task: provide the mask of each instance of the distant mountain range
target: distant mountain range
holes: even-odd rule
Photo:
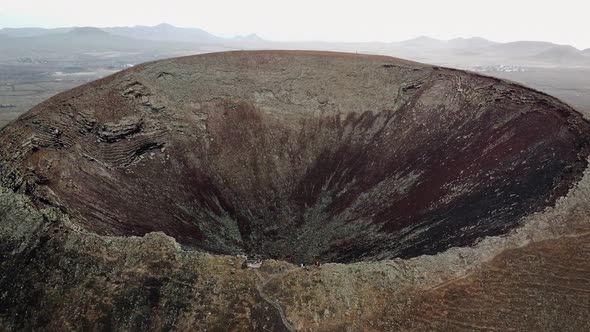
[[[73,32],[73,33],[92,34],[108,33],[119,36],[143,40],[184,42],[195,43],[219,43],[226,40],[209,33],[201,29],[195,28],[182,28],[163,23],[156,26],[113,27],[104,28],[84,27],[56,28],[52,29],[36,28],[8,28],[0,29],[0,35],[17,38],[28,37],[38,37],[49,36]]]
[[[449,40],[441,40],[425,36],[421,36],[416,38],[400,42],[397,44],[407,47],[412,47],[433,49],[442,48],[473,48],[486,47],[491,46],[499,44],[498,43],[482,38],[478,37],[468,38],[457,38]]]
[[[105,28],[104,31],[111,33],[115,35],[119,35],[131,38],[147,40],[162,41],[193,42],[196,43],[220,43],[223,39],[213,35],[201,29],[195,28],[181,28],[166,24],[161,24],[153,27],[146,26],[122,27]]]
[[[83,28],[61,29],[57,32],[53,29],[47,29],[45,35],[36,29],[27,29],[23,31],[12,29],[5,33],[6,29],[0,30],[0,36],[5,35],[6,37],[0,45],[0,59],[14,59],[24,57],[30,57],[59,60],[64,57],[78,56],[87,54],[108,52],[137,53],[149,52],[153,53],[158,50],[167,54],[196,47],[191,43],[167,41],[149,41],[127,37],[122,35],[109,33],[102,29],[87,27]]]
[[[37,28],[8,28],[0,29],[0,38],[4,39],[0,45],[0,60],[26,56],[58,57],[64,54],[84,54],[100,52],[149,52],[161,54],[178,54],[237,49],[314,49],[384,54],[426,62],[456,65],[482,65],[499,64],[541,66],[551,65],[558,66],[590,66],[590,49],[579,50],[571,46],[535,41],[521,41],[506,43],[499,43],[477,37],[441,40],[423,36],[401,42],[337,43],[316,41],[310,42],[281,42],[265,40],[254,34],[229,38],[218,37],[202,29],[176,27],[169,24],[161,24],[156,26],[112,27],[108,28],[78,27],[49,29]]]

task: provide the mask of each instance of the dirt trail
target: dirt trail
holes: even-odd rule
[[[296,332],[296,330],[288,320],[285,314],[284,310],[280,304],[280,303],[272,299],[269,295],[265,293],[264,289],[269,282],[277,278],[283,277],[292,272],[296,268],[290,268],[265,280],[258,271],[255,271],[256,275],[262,280],[264,280],[261,284],[257,285],[257,290],[260,296],[268,303],[277,310],[279,314],[286,331]]]

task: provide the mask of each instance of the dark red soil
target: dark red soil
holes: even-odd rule
[[[219,53],[146,64],[59,95],[42,104],[2,131],[2,170],[31,174],[29,183],[12,183],[15,191],[23,188],[41,204],[58,205],[89,230],[108,235],[138,235],[161,230],[185,245],[217,253],[249,252],[292,261],[351,261],[434,254],[453,246],[468,246],[484,236],[501,234],[517,226],[521,218],[551,205],[579,179],[587,161],[590,126],[579,114],[554,98],[511,83],[464,72],[427,66],[386,57],[320,52],[272,51]],[[9,182],[8,171],[2,181]]]

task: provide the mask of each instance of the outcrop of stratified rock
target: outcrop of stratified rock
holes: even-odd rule
[[[484,281],[512,288],[529,289],[522,285],[503,283],[508,276],[494,273],[510,253],[489,268],[493,272],[476,274],[451,285],[448,279],[480,268],[486,253],[500,252],[507,244],[481,244],[483,238],[505,234],[530,218],[546,213],[582,179],[589,151],[589,123],[570,107],[552,97],[512,83],[470,73],[384,57],[333,53],[272,51],[215,53],[144,64],[56,96],[39,105],[0,132],[0,228],[1,244],[0,325],[18,329],[47,328],[142,330],[146,328],[201,329],[343,329],[348,323],[353,330],[457,328],[445,320],[420,319],[420,311],[434,311],[439,300],[457,313],[478,301],[459,301],[451,295]],[[254,254],[287,262],[267,261],[261,270],[240,270],[240,259],[203,254]],[[312,271],[296,270],[288,263],[369,261],[345,266],[329,264]],[[588,268],[579,260],[573,270],[557,269],[574,279],[579,268]],[[535,302],[524,295],[522,304],[506,303],[506,311]],[[464,321],[463,328],[477,327],[478,317]],[[495,296],[474,289],[465,296]],[[560,244],[558,256],[575,250]],[[495,315],[483,327],[501,322]],[[480,315],[493,313],[482,304]],[[529,273],[529,282],[539,282]]]

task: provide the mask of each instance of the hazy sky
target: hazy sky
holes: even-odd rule
[[[339,1],[331,0],[299,0],[295,1],[265,0],[237,1],[227,0],[161,0],[0,0],[0,27],[14,27],[37,26],[48,27],[71,26],[100,26],[156,25],[163,22],[186,27],[199,27],[221,36],[255,33],[266,39],[277,40],[375,41],[398,41],[424,35],[443,39],[478,36],[501,42],[520,40],[542,40],[574,45],[579,48],[590,48],[590,0],[419,0],[388,1],[374,0]]]

